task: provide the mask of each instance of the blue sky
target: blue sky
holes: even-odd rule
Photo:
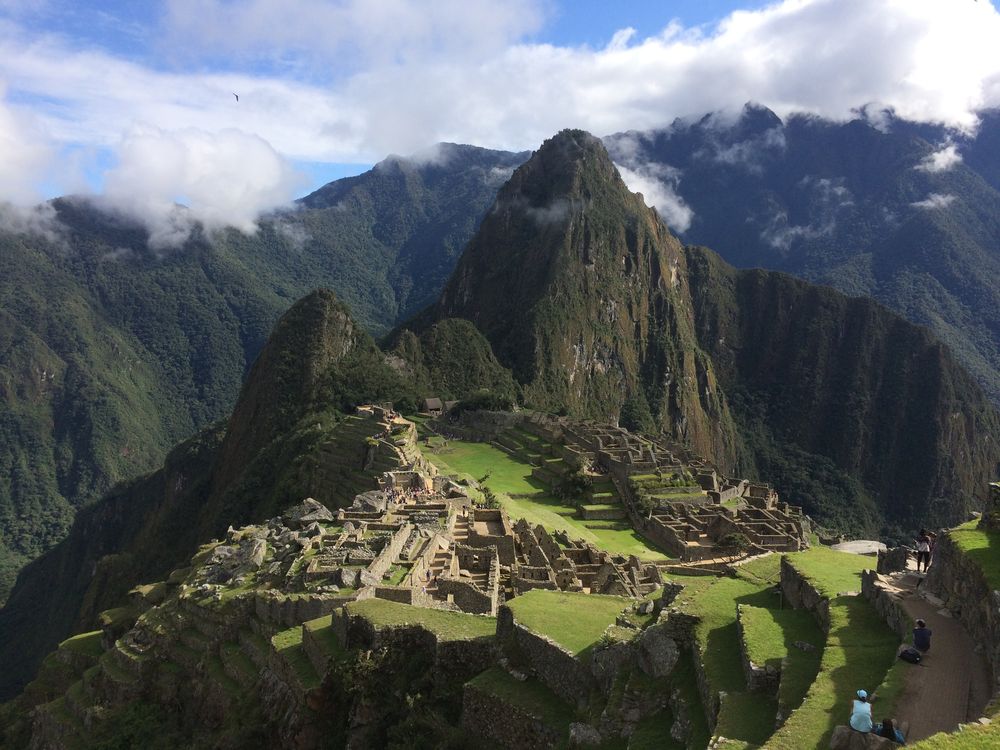
[[[987,0],[694,0],[618,3],[602,0],[163,0],[131,2],[53,0],[0,0],[0,184],[0,200],[23,204],[70,192],[97,192],[111,205],[154,222],[168,216],[180,196],[204,222],[253,228],[256,215],[342,175],[355,173],[391,153],[434,158],[433,143],[451,141],[505,149],[530,149],[561,128],[580,127],[600,135],[665,126],[678,117],[737,112],[747,100],[765,104],[782,116],[799,111],[839,119],[850,118],[859,107],[892,108],[903,117],[973,129],[978,108],[1000,105],[1000,15]]]

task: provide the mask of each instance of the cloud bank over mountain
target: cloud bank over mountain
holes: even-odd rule
[[[291,162],[374,162],[388,153],[413,153],[441,140],[521,150],[568,126],[604,133],[661,126],[677,116],[736,110],[749,100],[762,102],[781,115],[799,110],[841,120],[863,105],[893,109],[903,118],[974,129],[977,109],[1000,104],[1000,57],[994,53],[1000,34],[1000,14],[990,2],[923,0],[783,0],[760,9],[735,11],[713,26],[688,28],[666,18],[661,32],[641,38],[633,29],[618,30],[602,47],[560,45],[539,41],[552,10],[548,1],[528,0],[499,4],[479,0],[420,3],[415,0],[272,1],[168,0],[150,27],[135,29],[141,53],[47,32],[6,6],[0,6],[0,84],[7,84],[0,110],[0,156],[6,157],[0,199],[26,202],[40,192],[77,188],[80,177],[51,176],[52,163],[64,164],[66,151],[112,153],[103,181],[108,192],[155,224],[166,201],[184,196],[190,209],[210,222],[252,227],[252,215],[289,199]],[[926,168],[947,170],[960,156],[946,147]],[[684,223],[684,211],[662,196],[657,207],[675,223]],[[186,155],[168,168],[177,151],[210,155],[198,168]],[[234,199],[221,200],[211,184],[237,185]],[[133,169],[152,168],[156,177],[145,186]],[[153,127],[160,135],[135,136],[136,129]],[[648,183],[670,191],[670,180]]]

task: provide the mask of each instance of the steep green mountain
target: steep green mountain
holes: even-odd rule
[[[735,440],[725,401],[716,389],[712,365],[695,340],[683,250],[641,198],[627,189],[598,139],[581,131],[564,131],[544,143],[502,189],[437,302],[412,324],[418,330],[435,320],[458,317],[471,321],[489,340],[497,356],[523,385],[526,404],[545,410],[567,409],[572,413],[604,420],[623,417],[631,426],[664,430],[730,467],[735,462]]]
[[[837,528],[901,539],[919,525],[942,526],[956,523],[981,506],[989,495],[988,484],[1000,467],[1000,416],[972,377],[954,359],[948,348],[926,329],[911,324],[870,299],[854,298],[775,272],[733,269],[709,249],[687,248],[699,342],[710,353],[757,472],[774,483],[784,497],[807,507],[816,517]]]
[[[983,503],[1000,460],[1000,417],[978,386],[936,337],[870,300],[858,299],[778,273],[738,272],[709,251],[682,247],[637,196],[626,189],[599,141],[580,131],[565,131],[544,144],[501,191],[436,304],[410,323],[416,331],[439,317],[462,317],[477,325],[521,384],[527,404],[603,419],[615,418],[661,428],[713,458],[725,472],[773,480],[784,498],[805,508],[822,522],[856,533],[900,536],[915,525],[956,523]]]
[[[332,293],[319,290],[300,300],[281,318],[247,378],[229,421],[206,428],[174,449],[159,470],[115,487],[107,496],[80,509],[66,538],[25,567],[0,614],[0,698],[12,695],[33,674],[41,658],[72,631],[93,626],[98,612],[115,605],[133,585],[162,577],[205,542],[223,533],[229,525],[260,521],[309,495],[334,508],[349,504],[356,493],[375,487],[375,479],[388,465],[370,453],[368,428],[350,417],[355,404],[372,401],[411,404],[430,391],[460,398],[502,387],[514,390],[513,381],[490,354],[488,345],[479,333],[459,321],[446,321],[412,344],[411,359],[385,355]],[[470,356],[481,364],[458,383],[444,375],[460,364],[441,342],[462,340],[461,356]],[[406,371],[419,370],[424,376],[415,380]]]
[[[0,231],[0,603],[23,565],[63,537],[77,508],[104,493],[116,482],[153,469],[173,444],[229,412],[243,379],[275,320],[298,298],[317,286],[331,287],[347,302],[369,332],[379,334],[433,299],[510,168],[525,156],[443,143],[428,160],[387,159],[365,174],[333,183],[302,200],[299,208],[266,219],[255,236],[226,232],[209,236],[197,229],[184,247],[160,254],[149,251],[145,231],[80,199],[57,199],[49,231],[21,234]]]
[[[887,116],[878,121],[862,118],[843,124],[805,115],[781,119],[763,107],[749,105],[734,123],[717,116],[676,123],[663,130],[615,135],[606,140],[617,161],[651,178],[667,182],[692,213],[681,237],[684,241],[711,247],[736,267],[763,267],[782,271],[856,295],[871,296],[910,320],[933,329],[980,382],[995,403],[1000,403],[1000,159],[1000,112],[985,111],[977,134],[967,135]]]

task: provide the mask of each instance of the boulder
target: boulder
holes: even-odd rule
[[[570,724],[569,743],[570,747],[595,747],[601,744],[602,740],[601,736],[598,730],[589,725],[577,722]]]
[[[887,574],[906,570],[908,553],[906,547],[895,547],[884,551],[879,551],[877,558],[877,572],[880,574]]]
[[[645,631],[637,638],[638,654],[638,663],[643,672],[654,678],[664,677],[670,674],[676,665],[679,658],[679,649],[676,641],[666,633],[666,628],[659,626],[652,626]]]
[[[261,539],[254,539],[250,544],[247,553],[247,561],[249,566],[255,570],[260,568],[264,563],[266,558],[267,546],[266,542]]]
[[[362,569],[358,577],[359,581],[362,586],[377,586],[381,584],[381,580],[367,569]]]
[[[868,733],[858,732],[845,725],[836,726],[830,741],[830,750],[891,750],[901,746],[891,740]]]
[[[286,510],[282,517],[286,525],[293,527],[302,527],[314,522],[332,522],[334,518],[333,514],[322,504],[312,498],[306,498],[303,502]]]

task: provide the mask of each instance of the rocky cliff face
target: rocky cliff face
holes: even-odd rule
[[[864,116],[845,123],[804,115],[781,118],[760,105],[748,105],[737,120],[711,114],[645,133],[625,133],[605,139],[617,162],[650,175],[664,175],[689,210],[677,227],[686,243],[709,246],[737,267],[779,270],[856,295],[872,296],[912,322],[927,326],[948,345],[996,403],[1000,402],[1000,346],[1000,288],[995,281],[1000,273],[1000,149],[1000,112],[985,111],[975,134],[958,133],[939,126],[907,122],[888,113],[879,124]]]
[[[950,350],[925,329],[913,325],[869,299],[854,298],[777,273],[756,270],[736,271],[707,249],[689,248],[688,259],[699,340],[715,361],[721,385],[730,396],[753,460],[789,499],[829,518],[853,516],[873,532],[906,529],[914,525],[952,525],[983,504],[1000,459],[1000,418],[971,376],[955,362]],[[826,466],[842,474],[843,479],[828,483],[827,490],[809,488],[811,482],[821,485]]]
[[[523,386],[527,404],[546,410],[568,409],[572,413],[652,429],[663,429],[728,467],[735,459],[735,443],[724,397],[717,388],[711,360],[699,349],[694,333],[684,250],[639,196],[628,191],[599,140],[581,131],[563,131],[543,144],[502,189],[437,302],[412,324],[419,329],[450,316],[470,320],[489,340],[497,356]]]

